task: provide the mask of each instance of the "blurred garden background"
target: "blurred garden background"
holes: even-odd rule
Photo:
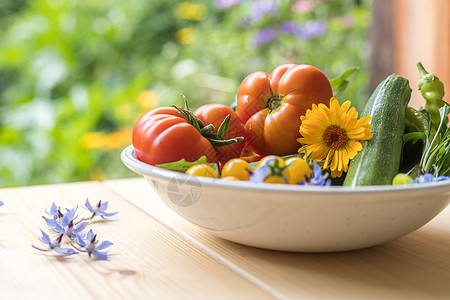
[[[368,33],[372,0],[279,0],[197,0],[193,1],[155,0],[0,0],[0,187],[29,185],[137,176],[123,165],[120,159],[120,152],[131,143],[131,131],[135,121],[145,112],[153,107],[182,103],[181,93],[186,96],[192,109],[209,102],[232,103],[241,80],[249,73],[262,70],[270,73],[273,68],[284,63],[303,63],[315,65],[324,71],[330,79],[336,77],[347,68],[357,66],[361,69],[351,77],[351,83],[340,101],[351,100],[358,109],[362,108],[369,95],[369,52]]]

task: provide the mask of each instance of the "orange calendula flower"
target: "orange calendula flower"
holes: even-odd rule
[[[370,115],[362,117],[358,121],[358,113],[354,107],[350,107],[352,102],[346,101],[340,106],[338,101],[335,97],[331,98],[329,107],[323,104],[317,105],[313,104],[312,109],[307,110],[306,114],[301,117],[302,123],[299,130],[302,137],[296,140],[304,146],[297,152],[309,154],[311,159],[318,161],[324,160],[323,168],[330,167],[331,177],[340,177],[343,172],[348,172],[348,164],[362,148],[361,140],[369,140],[373,136],[370,131],[373,127],[369,123],[371,119]]]

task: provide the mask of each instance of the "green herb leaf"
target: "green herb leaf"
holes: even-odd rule
[[[344,81],[338,88],[334,89],[333,90],[333,96],[338,99],[341,98],[349,83],[348,81]]]
[[[419,165],[421,170],[426,173],[432,173],[435,177],[448,174],[450,169],[449,165],[450,163],[450,153],[446,150],[450,150],[450,129],[447,125],[447,117],[450,112],[450,106],[446,104],[439,109],[440,119],[439,126],[435,128],[431,126],[427,135],[427,141]],[[433,128],[434,134],[430,133]]]
[[[356,71],[359,70],[359,67],[354,67],[346,69],[339,77],[330,80],[330,82],[332,89],[336,89],[346,84],[348,84],[347,78]]]
[[[228,130],[229,129],[230,115],[227,115],[223,121],[222,122],[218,129],[217,134],[218,139],[220,139],[220,140],[224,137]]]
[[[243,137],[235,137],[237,138],[233,138],[226,140],[222,140],[211,138],[207,138],[214,147],[220,147],[230,145],[240,141],[243,140]]]
[[[207,156],[202,156],[197,160],[193,162],[189,162],[184,159],[179,160],[179,161],[169,163],[154,165],[157,167],[169,170],[185,173],[187,169],[191,167],[192,166],[200,164],[206,164],[210,166],[218,173],[218,168],[217,164],[213,163],[208,163],[206,157]]]
[[[425,140],[426,138],[426,133],[422,132],[411,132],[403,135],[403,142],[405,143],[409,141],[412,141],[413,144],[420,140]]]

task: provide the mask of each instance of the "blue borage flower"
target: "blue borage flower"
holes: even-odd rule
[[[4,204],[1,200],[0,202],[0,206],[3,206]]]
[[[106,240],[99,243],[91,229],[87,235],[82,232],[90,222],[87,221],[83,222],[84,218],[76,222],[78,206],[72,209],[66,209],[66,213],[61,213],[61,208],[52,203],[50,210],[45,212],[51,216],[51,218],[43,217],[46,223],[54,232],[58,233],[58,236],[53,242],[50,238],[48,234],[41,230],[42,235],[39,239],[49,247],[45,249],[32,245],[32,247],[38,250],[47,252],[54,251],[60,254],[68,255],[77,254],[78,252],[71,248],[65,248],[61,246],[64,237],[66,237],[72,241],[69,245],[81,252],[87,252],[88,254],[103,260],[108,260],[107,253],[100,251],[114,244]],[[86,207],[93,215],[88,219],[91,220],[96,216],[107,217],[113,216],[119,212],[109,213],[105,212],[108,207],[108,203],[106,200],[103,204],[101,200],[94,208],[86,198]],[[78,249],[73,242],[74,240],[81,249]]]
[[[270,159],[272,160],[268,160],[266,164],[258,168],[250,175],[250,179],[249,180],[250,182],[259,183],[263,183],[267,172],[268,172],[269,168],[269,163],[270,163],[276,159]]]
[[[73,249],[69,248],[65,248],[61,247],[61,245],[64,234],[61,234],[53,241],[52,242],[48,234],[41,230],[42,236],[40,239],[43,243],[47,244],[48,248],[47,249],[43,249],[39,247],[32,245],[32,247],[38,250],[46,252],[52,251],[52,250],[60,254],[67,255],[71,255],[79,253]]]
[[[325,177],[322,172],[322,168],[315,162],[314,161],[313,168],[313,176],[310,177],[306,176],[306,180],[300,182],[296,184],[301,185],[310,185],[325,186],[329,186],[331,185],[331,181],[330,179],[326,179],[326,175]]]
[[[52,205],[48,213],[50,215],[55,219],[58,219],[63,217],[64,216],[61,212],[59,207],[56,206],[54,202],[52,202]]]
[[[73,210],[66,209],[67,212],[61,217],[59,216],[52,219],[44,219],[48,226],[57,232],[62,234],[66,236],[72,240],[74,240],[80,245],[84,245],[83,239],[86,234],[81,233],[85,228],[88,224],[88,222],[82,222],[79,224],[75,225],[74,221],[78,207],[77,205]],[[51,212],[53,208],[53,204],[51,210]]]
[[[91,219],[95,217],[95,216],[99,216],[103,218],[108,217],[110,217],[115,215],[119,212],[112,212],[110,213],[106,212],[106,211],[108,207],[108,201],[102,203],[101,199],[98,204],[94,207],[92,206],[87,198],[85,203],[85,207],[92,213]]]
[[[447,180],[450,180],[450,176],[440,176],[436,177],[429,173],[425,173],[427,174],[420,174],[417,178],[412,180],[412,184],[417,184],[431,182],[435,182]]]
[[[89,256],[90,257],[94,256],[95,257],[102,260],[108,260],[107,252],[102,251],[104,252],[98,250],[103,250],[113,245],[113,243],[109,241],[105,240],[99,243],[100,242],[96,239],[97,235],[93,233],[92,228],[88,233],[86,237],[86,242],[84,246],[81,247],[84,249],[78,249],[78,250],[83,252],[87,252]]]
[[[265,163],[265,164],[257,168],[254,172],[250,173],[250,177],[249,181],[252,182],[263,183],[267,181],[265,180],[272,176],[278,176],[284,179],[286,184],[287,182],[288,184],[288,179],[282,174],[283,170],[288,166],[280,167],[278,163],[277,159],[273,158],[274,159],[268,159]],[[273,161],[273,166],[272,164]]]

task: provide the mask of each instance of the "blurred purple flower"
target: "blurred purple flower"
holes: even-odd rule
[[[295,35],[297,38],[305,40],[317,37],[322,35],[326,32],[327,26],[324,20],[311,20],[301,25],[294,21],[288,21],[281,23],[280,28],[281,32],[287,34]]]
[[[2,206],[4,204],[1,200],[0,202],[0,206]]]
[[[327,28],[327,25],[325,21],[321,20],[310,20],[312,21],[307,21],[302,27],[301,25],[299,32],[297,33],[297,37],[301,39],[309,39],[317,37],[322,35],[326,32]]]
[[[280,29],[282,33],[296,35],[300,33],[301,29],[300,25],[297,22],[293,21],[288,21],[281,23],[280,28]]]
[[[221,9],[227,9],[239,4],[244,1],[242,0],[215,0],[214,2],[215,6]]]
[[[276,34],[274,30],[270,28],[263,28],[265,29],[261,29],[254,37],[254,42],[256,46],[261,46],[270,42],[274,40],[276,36]]]
[[[273,15],[277,13],[278,11],[278,7],[275,1],[267,0],[257,0],[253,2],[252,12],[250,18],[252,22],[256,22],[258,21],[266,15],[269,14]]]

